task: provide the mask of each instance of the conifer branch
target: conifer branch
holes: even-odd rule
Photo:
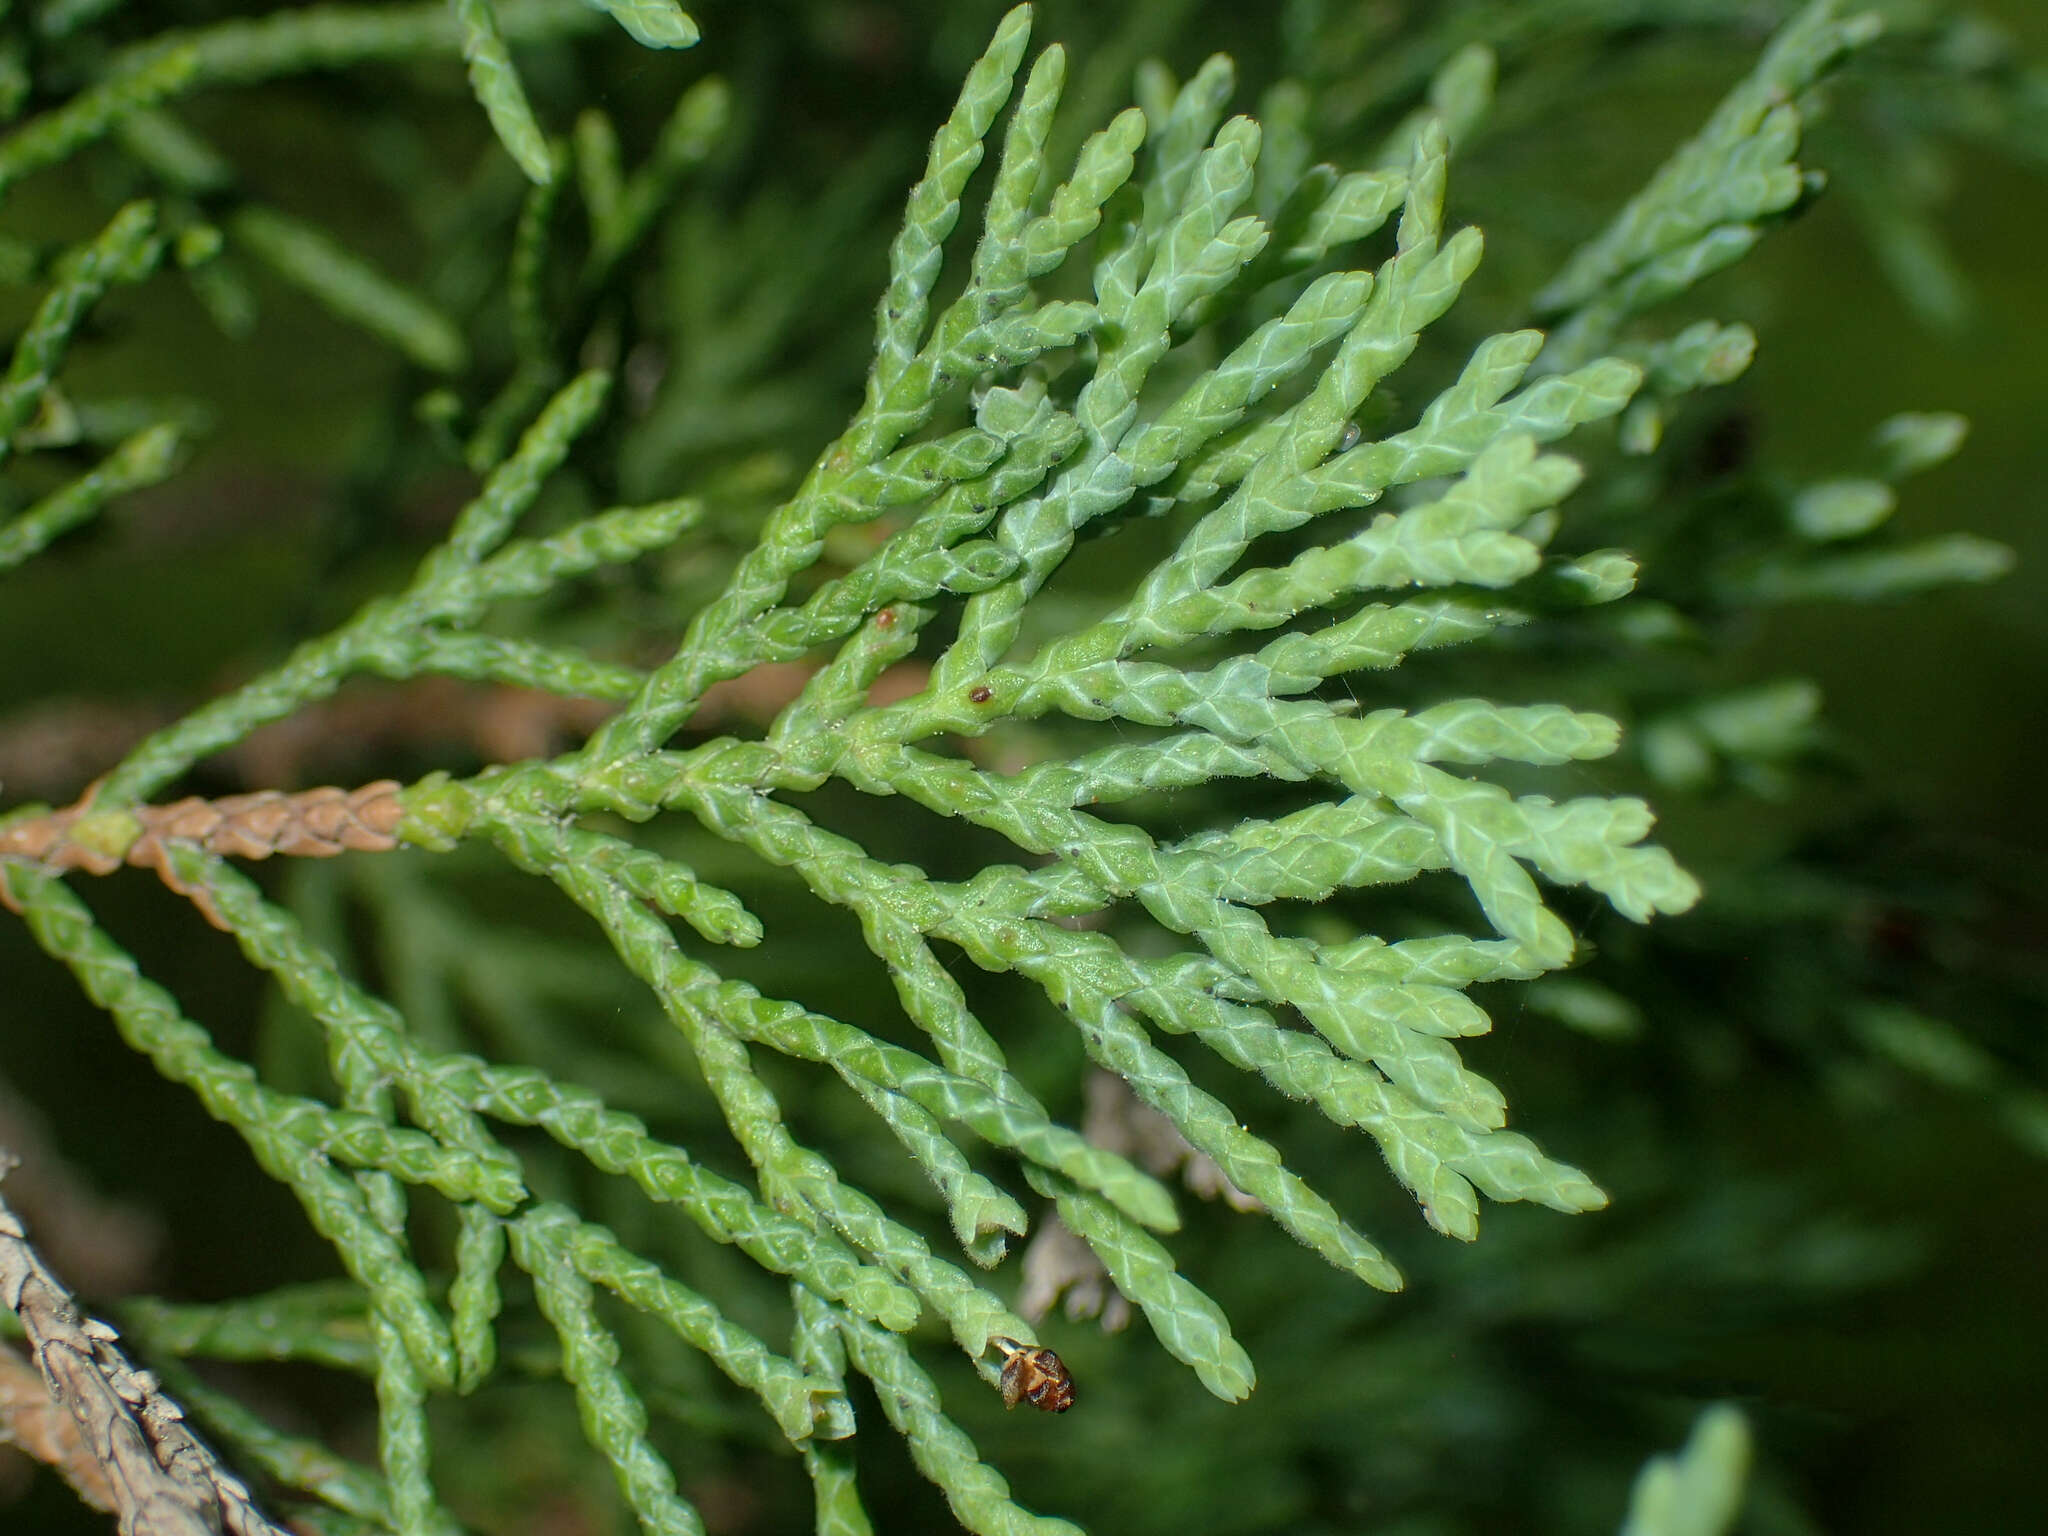
[[[280,1529],[261,1514],[247,1489],[186,1426],[182,1410],[148,1373],[134,1368],[118,1346],[118,1333],[106,1323],[83,1315],[61,1282],[39,1258],[12,1209],[0,1199],[0,1298],[18,1316],[36,1365],[54,1403],[63,1410],[84,1443],[75,1459],[102,1475],[95,1489],[116,1512],[122,1529],[191,1536],[217,1531],[233,1536],[281,1536]],[[14,1166],[13,1154],[0,1148],[0,1178]]]
[[[1267,1218],[1348,1278],[1398,1291],[1396,1262],[1244,1109],[1271,1096],[1212,1068],[1211,1056],[1372,1143],[1435,1232],[1475,1240],[1482,1196],[1575,1214],[1608,1203],[1594,1179],[1509,1127],[1508,1097],[1460,1053],[1494,1022],[1473,987],[1527,981],[1532,1009],[1618,1031],[1636,1005],[1577,976],[1591,911],[1644,925],[1701,899],[1633,795],[1550,796],[1545,775],[1622,751],[1623,719],[1498,682],[1467,695],[1426,669],[1432,652],[1499,658],[1516,636],[1692,623],[1684,604],[1632,601],[1652,558],[1559,535],[1612,452],[1650,459],[1691,395],[1738,378],[1758,344],[1749,327],[1706,319],[1667,333],[1643,317],[1741,255],[1822,184],[1797,158],[1819,82],[1875,33],[1825,0],[1796,16],[1702,128],[1526,306],[1550,328],[1501,330],[1445,356],[1485,242],[1446,217],[1455,147],[1483,128],[1499,56],[1462,46],[1359,170],[1313,165],[1307,87],[1275,87],[1264,123],[1228,112],[1234,66],[1142,71],[1136,105],[1065,139],[1066,53],[1030,51],[1030,7],[1004,16],[935,136],[888,253],[870,363],[852,416],[734,544],[733,467],[682,496],[615,490],[637,416],[631,277],[736,114],[719,80],[682,92],[636,168],[595,108],[552,140],[514,67],[513,46],[582,32],[603,14],[646,47],[688,48],[698,29],[671,0],[290,11],[134,44],[0,143],[0,192],[104,139],[163,189],[57,260],[0,385],[0,463],[56,441],[72,407],[57,380],[95,305],[175,257],[227,315],[237,249],[439,381],[419,413],[481,483],[405,585],[139,744],[71,805],[0,818],[0,900],[165,1078],[184,1087],[296,1196],[348,1280],[204,1306],[133,1305],[136,1334],[167,1357],[292,1360],[369,1376],[379,1409],[377,1473],[293,1440],[194,1382],[195,1400],[256,1465],[347,1518],[413,1533],[457,1528],[435,1476],[435,1399],[480,1390],[506,1367],[508,1319],[544,1322],[589,1441],[646,1531],[704,1530],[653,1430],[658,1401],[618,1319],[689,1346],[804,1463],[821,1532],[869,1531],[854,1475],[855,1371],[962,1525],[985,1536],[1075,1529],[1025,1509],[955,1421],[910,1335],[929,1312],[991,1389],[1037,1335],[987,1277],[1047,1200],[1074,1250],[1211,1394],[1235,1403],[1256,1377],[1223,1306],[1183,1271],[1173,1174]],[[340,237],[239,195],[232,162],[166,108],[206,88],[429,54],[461,57],[502,148],[502,311],[386,275]],[[363,677],[476,679],[611,708],[574,750],[412,780],[154,802],[190,770]],[[463,910],[420,886],[481,865],[537,877],[570,933],[645,1036],[661,1035],[690,1109],[672,1124],[601,1088],[599,1051],[554,1020],[575,1076],[470,1052],[446,955],[477,922],[405,933],[407,916]],[[1960,420],[1925,414],[1882,425],[1859,467],[1775,492],[1782,537],[1720,543],[1683,573],[1698,614],[1883,596],[1999,574],[2010,555],[1983,540],[1892,541],[1898,484],[1955,451]],[[116,941],[62,876],[149,867],[237,946],[319,1044],[325,1077],[284,1087],[235,1057]],[[1810,740],[1818,696],[1796,680],[1662,704],[1625,742],[1656,781],[1692,788],[1724,762],[1761,770]],[[156,415],[134,432],[68,430],[118,447],[0,522],[1,572],[176,469],[187,427]],[[1628,1530],[1718,1529],[1741,1478],[1740,1422],[1717,1416],[1639,1483]],[[357,964],[347,923],[288,911],[228,860],[381,855],[378,964]],[[1890,1059],[2039,1121],[2039,1099],[1929,1018],[1864,1007],[1854,1026]],[[1165,1161],[1062,1124],[1039,1040],[1069,1041],[1175,1138]],[[798,962],[819,908],[855,932],[895,1005],[877,1018],[806,991]],[[633,645],[548,617],[598,571],[637,564],[667,623]],[[772,1313],[687,1270],[668,1208],[771,1282]],[[897,1187],[829,1154],[841,1095],[908,1175]],[[779,689],[758,736],[715,735],[718,685],[769,675]],[[651,1210],[643,1228],[591,1221],[578,1201],[598,1175]],[[1082,541],[1119,532],[1137,549],[1127,580],[1091,584]],[[918,830],[951,864],[883,855]]]

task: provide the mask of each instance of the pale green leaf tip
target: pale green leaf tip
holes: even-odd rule
[[[1884,478],[1895,480],[1920,473],[1947,460],[1961,448],[1969,432],[1968,419],[1959,414],[1947,412],[1916,413],[1912,412],[1897,414],[1880,424],[1872,436]]]
[[[1256,1388],[1256,1372],[1250,1357],[1234,1339],[1225,1339],[1225,1347],[1219,1358],[1199,1363],[1196,1368],[1198,1377],[1207,1390],[1222,1401],[1233,1404],[1246,1400]]]
[[[1607,1209],[1611,1202],[1609,1194],[1591,1179],[1581,1176],[1560,1180],[1556,1187],[1557,1196],[1575,1211],[1590,1212]]]
[[[1723,1536],[1740,1513],[1751,1454],[1750,1435],[1745,1417],[1730,1405],[1715,1405],[1701,1414],[1684,1447],[1674,1456],[1660,1456],[1648,1462],[1635,1483],[1621,1536]]]
[[[607,11],[638,43],[651,48],[688,48],[700,41],[700,30],[693,18],[672,0],[585,0],[595,8]]]
[[[1021,3],[1005,13],[997,28],[986,55],[991,57],[1012,59],[1012,68],[1029,38],[1034,22],[1034,7],[1029,3]]]

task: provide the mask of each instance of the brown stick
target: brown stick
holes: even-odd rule
[[[183,1414],[150,1374],[132,1366],[116,1346],[117,1332],[106,1323],[84,1316],[29,1243],[19,1220],[0,1198],[0,1297],[19,1317],[51,1402],[68,1412],[73,1434],[63,1434],[61,1420],[45,1423],[38,1444],[54,1445],[61,1453],[52,1461],[89,1501],[104,1507],[110,1497],[122,1536],[286,1536],[256,1509],[247,1489],[183,1423]],[[13,1155],[0,1148],[0,1178],[14,1163]],[[102,1483],[96,1490],[88,1466]]]
[[[399,846],[395,833],[402,814],[396,781],[382,780],[349,791],[331,786],[291,793],[268,791],[209,799],[193,797],[164,806],[141,805],[104,811],[95,805],[99,787],[95,782],[72,806],[0,827],[0,856],[32,860],[51,872],[78,869],[103,875],[125,864],[154,869],[169,887],[192,900],[216,927],[223,926],[206,893],[185,883],[172,868],[169,844],[184,844],[225,856],[259,860],[273,854],[326,858],[347,851],[388,851]],[[0,882],[0,902],[14,907],[4,882]]]

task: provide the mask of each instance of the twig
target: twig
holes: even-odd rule
[[[89,1500],[86,1460],[103,1480],[117,1512],[121,1536],[285,1536],[256,1510],[248,1491],[184,1425],[182,1410],[164,1394],[153,1376],[132,1366],[116,1346],[117,1332],[103,1321],[86,1317],[33,1249],[12,1210],[0,1198],[0,1298],[17,1313],[52,1402],[68,1410],[78,1441],[54,1462]],[[0,1148],[0,1178],[15,1164],[13,1155]]]
[[[168,887],[192,900],[216,927],[224,926],[205,891],[180,878],[171,863],[170,844],[189,844],[217,854],[258,860],[275,854],[324,858],[349,851],[387,852],[399,846],[395,831],[401,815],[396,781],[382,780],[350,790],[324,786],[291,794],[269,791],[204,800],[194,796],[168,805],[103,810],[96,805],[100,785],[96,782],[69,808],[13,822],[0,832],[0,855],[32,859],[51,870],[84,869],[94,874],[108,874],[122,864],[155,869]],[[0,904],[13,905],[2,888]]]

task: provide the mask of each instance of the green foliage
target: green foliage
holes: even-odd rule
[[[1792,17],[1703,125],[1547,282],[1486,319],[1480,231],[1452,218],[1462,154],[1531,25],[1473,5],[1386,64],[1369,106],[1309,70],[1227,121],[1234,66],[1140,71],[1136,106],[1091,116],[1070,107],[1065,50],[1030,51],[1030,9],[1003,16],[935,135],[888,252],[863,388],[801,473],[784,449],[821,440],[845,326],[834,230],[860,226],[881,172],[850,161],[815,214],[760,198],[729,219],[712,195],[723,143],[765,110],[711,77],[676,93],[630,172],[617,124],[595,105],[555,124],[561,62],[594,8],[463,0],[446,7],[294,10],[105,46],[0,144],[0,193],[80,156],[102,156],[125,201],[99,234],[24,260],[45,285],[0,386],[1,572],[178,469],[191,425],[167,407],[74,475],[99,428],[59,375],[117,286],[182,283],[231,337],[273,302],[255,267],[403,361],[416,441],[480,481],[410,577],[122,755],[71,838],[111,864],[141,832],[136,810],[360,679],[457,679],[608,707],[581,746],[515,761],[404,767],[400,852],[263,888],[212,850],[180,844],[167,865],[276,995],[260,1065],[237,1058],[54,869],[9,857],[0,878],[29,935],[165,1078],[186,1087],[294,1197],[346,1276],[206,1305],[135,1301],[123,1317],[197,1415],[318,1528],[445,1531],[474,1518],[443,1485],[454,1399],[559,1377],[630,1514],[649,1532],[703,1531],[674,1426],[772,1440],[808,1473],[819,1532],[868,1531],[850,1441],[877,1410],[961,1524],[977,1532],[1061,1531],[983,1459],[961,1354],[993,1386],[992,1340],[1037,1340],[1003,1269],[1011,1242],[1059,1223],[1105,1279],[1215,1399],[1246,1399],[1257,1370],[1171,1174],[1260,1212],[1339,1273],[1331,1318],[1403,1283],[1401,1216],[1317,1136],[1360,1130],[1436,1233],[1476,1240],[1481,1198],[1588,1213],[1608,1192],[1509,1123],[1508,1095],[1467,1058],[1505,1000],[1597,1036],[1636,1034],[1650,1003],[1572,970],[1701,901],[1701,884],[1654,842],[1649,804],[1581,766],[1613,759],[1674,795],[1732,783],[1774,793],[1820,740],[1818,693],[1800,678],[1724,685],[1694,663],[1715,627],[1782,604],[1880,599],[2004,573],[2005,549],[1961,534],[1905,543],[1888,526],[1902,485],[1961,445],[1958,417],[1897,415],[1842,473],[1770,486],[1725,518],[1668,440],[1755,356],[1753,329],[1675,310],[1821,190],[1802,148],[1830,77],[1879,27],[1822,0]],[[268,203],[179,107],[205,90],[434,56],[461,59],[493,132],[420,283],[394,276],[376,241]],[[290,1436],[176,1363],[192,1357],[315,1364],[374,1384],[379,1471]],[[1843,1021],[1873,1056],[1988,1100],[2038,1149],[2047,1118],[2025,1076],[1930,1015],[1851,992]],[[1748,1451],[1741,1419],[1719,1411],[1637,1484],[1625,1532],[1718,1532],[1732,1521]],[[1122,1142],[1069,1124],[1084,1059],[1129,1086]],[[640,45],[687,49],[698,27],[671,3],[599,4]],[[755,729],[727,729],[716,691],[796,667]],[[1299,6],[1289,25],[1342,58],[1349,22]],[[799,342],[815,321],[831,386],[808,387]],[[420,169],[395,132],[380,147],[394,184]],[[1178,1138],[1164,1164],[1138,1150],[1136,1123]],[[1348,139],[1358,171],[1309,163]]]
[[[1749,1454],[1749,1435],[1739,1412],[1721,1407],[1702,1416],[1681,1452],[1677,1456],[1656,1458],[1644,1470],[1634,1488],[1622,1536],[1718,1536],[1730,1528],[1738,1511]]]

